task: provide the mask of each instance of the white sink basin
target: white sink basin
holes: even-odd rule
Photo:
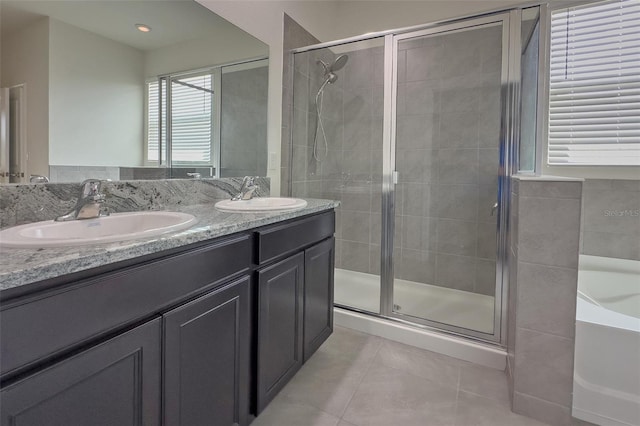
[[[215,206],[218,210],[226,212],[244,212],[248,213],[259,212],[284,211],[293,210],[305,207],[308,203],[304,200],[296,198],[274,197],[257,197],[249,200],[240,200],[236,201],[226,200],[221,201],[215,204]]]
[[[0,247],[27,248],[60,247],[86,245],[129,240],[156,236],[189,228],[196,222],[196,218],[189,214],[164,211],[117,213],[95,219],[75,220],[63,222],[47,221],[33,223],[17,226],[0,231]]]

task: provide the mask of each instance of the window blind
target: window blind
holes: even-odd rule
[[[601,2],[552,12],[551,34],[548,161],[551,165],[640,165],[640,0],[617,0]]]
[[[157,80],[147,83],[147,157],[148,161],[158,161],[159,157],[159,82]]]
[[[213,96],[213,75],[210,73],[202,75],[171,79],[172,88],[171,99],[171,139],[172,164],[187,164],[210,165],[212,156]],[[160,89],[162,93],[162,110],[165,115],[167,111],[167,98],[166,79],[162,79],[160,84],[158,80],[147,82],[147,157],[149,161],[158,161],[159,155],[160,130],[162,134],[162,140],[166,142],[166,118],[160,126],[159,116],[160,110]],[[166,149],[163,149],[162,162],[166,161]]]
[[[171,109],[171,116],[172,120],[171,127],[172,163],[181,163],[211,164],[213,112],[213,77],[211,73],[203,75],[176,79],[172,80]]]

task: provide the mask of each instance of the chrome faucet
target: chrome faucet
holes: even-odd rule
[[[254,193],[260,187],[255,184],[255,180],[259,177],[245,176],[241,187],[240,192],[230,199],[233,201],[245,200],[249,200],[253,197]]]
[[[82,182],[82,187],[76,205],[72,210],[65,214],[56,218],[55,221],[66,221],[75,220],[96,218],[109,215],[108,209],[102,205],[106,198],[101,192],[102,181],[98,179],[88,179]]]

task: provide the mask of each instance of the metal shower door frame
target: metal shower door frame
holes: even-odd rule
[[[517,145],[518,129],[520,64],[520,9],[511,11],[466,19],[434,26],[425,29],[385,35],[384,66],[383,154],[382,203],[381,282],[380,316],[409,324],[422,326],[497,344],[504,344],[506,335],[508,276],[508,242],[507,238],[510,192],[510,178],[513,162],[513,148]],[[490,334],[393,312],[394,280],[394,246],[393,242],[395,222],[395,189],[397,182],[396,160],[397,94],[398,77],[397,72],[398,43],[403,40],[483,26],[491,24],[502,24],[501,113],[500,143],[499,147],[500,157],[499,175],[497,192],[498,196],[496,279],[494,310],[494,332]]]
[[[291,49],[291,67],[296,54],[384,37],[384,85],[383,108],[383,173],[382,177],[380,281],[381,289],[379,314],[348,306],[340,306],[347,309],[415,327],[472,339],[489,344],[502,346],[506,345],[508,280],[509,276],[508,263],[509,205],[511,188],[510,177],[514,172],[514,154],[519,134],[519,111],[521,28],[521,9],[495,11],[404,28],[387,30],[344,39]],[[395,156],[397,64],[397,44],[399,40],[425,35],[441,33],[498,22],[503,23],[502,43],[503,49],[501,87],[500,174],[498,186],[499,202],[497,228],[496,289],[494,315],[494,334],[488,334],[427,320],[423,321],[393,312],[393,242],[395,219]],[[547,37],[541,32],[541,46]],[[292,127],[289,134],[291,147],[293,138]],[[541,6],[536,2],[522,7]],[[289,182],[289,193],[291,196],[291,182]],[[295,97],[291,78],[291,90]],[[293,120],[293,108],[290,113]]]

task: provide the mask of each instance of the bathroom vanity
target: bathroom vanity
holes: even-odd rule
[[[80,255],[68,261],[62,254],[57,269],[71,272],[56,276],[51,265],[41,267],[52,276],[9,286],[4,275],[0,316],[1,424],[50,425],[246,425],[257,416],[333,331],[334,202],[310,203],[308,208],[295,212],[250,215],[211,213],[215,218],[202,221],[193,230],[160,241],[111,247],[85,259]],[[21,249],[11,256],[25,256],[29,251]],[[109,264],[104,257],[120,259]],[[101,258],[106,264],[94,266]],[[56,249],[47,249],[52,257]]]

